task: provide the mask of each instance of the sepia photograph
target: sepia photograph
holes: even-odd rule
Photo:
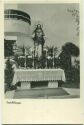
[[[67,99],[80,98],[80,14],[79,3],[69,3],[41,4],[29,4],[9,3],[5,3],[4,8],[4,95],[6,99]]]

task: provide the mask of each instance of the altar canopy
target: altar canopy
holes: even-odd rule
[[[15,71],[15,72],[13,80],[13,84],[14,86],[17,82],[21,81],[19,82],[24,82],[39,81],[56,81],[60,80],[65,81],[65,75],[64,70],[60,69],[44,69],[46,70],[42,69],[27,69],[29,70],[25,69],[18,69],[16,70]]]

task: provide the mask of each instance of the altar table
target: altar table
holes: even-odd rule
[[[64,70],[60,69],[16,69],[15,72],[13,80],[13,84],[14,86],[17,82],[21,82],[22,83],[21,86],[23,88],[31,88],[31,85],[30,85],[32,81],[36,81],[34,82],[39,81],[49,81],[48,87],[50,88],[59,86],[56,84],[58,84],[57,81],[62,80],[60,81],[65,81],[65,75]],[[24,86],[26,87],[23,87]]]

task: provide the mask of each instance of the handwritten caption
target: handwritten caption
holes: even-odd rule
[[[15,101],[7,101],[7,104],[21,104],[21,102]]]

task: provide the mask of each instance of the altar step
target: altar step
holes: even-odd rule
[[[64,96],[69,96],[69,94],[62,88],[44,88],[46,89],[42,88],[44,89],[32,89],[26,90],[28,89],[22,90],[16,90],[13,98],[16,99],[30,98],[35,99],[39,98],[43,99],[46,98],[44,99],[49,98],[56,98],[54,97],[60,98],[60,96],[66,97]]]

